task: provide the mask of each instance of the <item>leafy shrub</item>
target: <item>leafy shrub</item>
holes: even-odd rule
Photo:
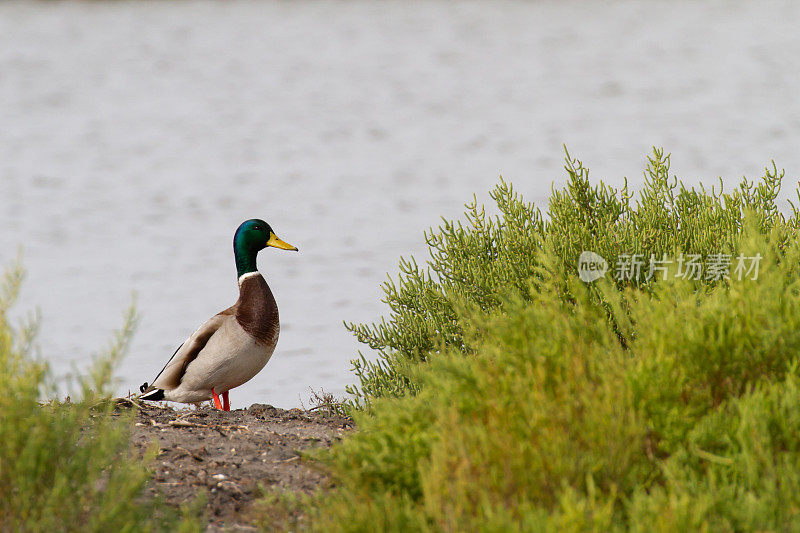
[[[794,240],[800,225],[797,209],[787,221],[775,204],[783,175],[774,164],[757,183],[745,180],[730,193],[685,187],[682,182],[668,177],[670,158],[657,148],[648,159],[643,189],[635,203],[627,185],[618,191],[602,183],[591,185],[587,167],[567,154],[565,166],[569,179],[564,190],[553,190],[546,218],[534,205],[523,201],[510,184],[502,180],[490,194],[501,214],[492,218],[474,201],[466,206],[465,223],[447,221],[437,230],[425,234],[431,257],[423,269],[414,258],[400,260],[400,274],[396,282],[390,279],[383,286],[390,316],[375,324],[347,324],[358,339],[379,353],[376,361],[360,358],[352,361],[359,385],[348,389],[359,405],[367,404],[374,397],[397,396],[419,389],[409,377],[410,367],[445,346],[466,353],[473,351],[464,338],[464,325],[456,309],[460,305],[487,312],[500,306],[502,295],[514,290],[527,299],[537,290],[535,274],[545,256],[556,261],[553,268],[562,279],[574,277],[579,254],[588,249],[609,260],[624,254],[641,254],[644,258],[698,254],[705,260],[713,253],[735,255],[746,212],[750,213],[761,232],[773,231],[779,249]],[[653,284],[642,279],[617,281],[619,287],[625,284],[648,285]],[[697,285],[713,282],[701,279]]]
[[[48,384],[47,364],[32,360],[29,354],[34,329],[31,325],[15,331],[7,322],[7,311],[15,299],[22,279],[22,269],[15,267],[7,270],[0,295],[0,437],[0,531],[106,531],[197,530],[200,526],[188,518],[179,523],[178,517],[157,500],[146,500],[141,492],[150,475],[141,460],[129,454],[129,436],[132,419],[130,413],[115,413],[113,402],[107,401],[113,367],[124,352],[135,321],[133,310],[128,313],[125,322],[105,356],[96,360],[91,374],[80,380],[82,399],[76,402],[40,404],[40,398],[55,394]],[[154,450],[145,460],[154,458]]]
[[[800,350],[800,248],[796,210],[788,220],[774,206],[782,175],[774,167],[757,183],[745,182],[731,193],[689,189],[667,177],[669,158],[657,149],[649,161],[644,189],[635,203],[629,191],[589,185],[586,168],[568,156],[569,183],[564,191],[554,191],[547,218],[502,182],[493,193],[501,214],[492,220],[473,204],[468,206],[467,224],[448,223],[427,238],[433,254],[426,270],[411,260],[402,262],[400,280],[384,285],[391,315],[378,325],[350,325],[359,337],[381,353],[378,362],[357,362],[360,387],[354,390],[362,410],[354,412],[359,429],[324,456],[338,482],[337,489],[318,498],[309,509],[311,529],[329,531],[653,530],[794,530],[800,526],[799,354]],[[587,285],[577,280],[577,258],[582,250],[593,250],[609,260],[622,253],[678,255],[724,253],[762,257],[758,279],[680,279],[671,271],[666,280],[618,280],[608,277]]]

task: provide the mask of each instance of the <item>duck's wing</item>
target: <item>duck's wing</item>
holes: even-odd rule
[[[231,307],[209,319],[198,328],[175,352],[149,387],[144,387],[144,394],[158,389],[165,390],[170,390],[178,387],[190,363],[195,360],[211,338],[227,320],[235,319],[235,308]]]

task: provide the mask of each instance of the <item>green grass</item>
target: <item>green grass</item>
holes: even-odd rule
[[[15,329],[7,322],[8,310],[16,298],[23,276],[20,266],[12,266],[5,273],[0,294],[0,531],[197,531],[201,525],[187,513],[183,518],[158,500],[143,497],[143,487],[151,474],[146,466],[155,456],[155,448],[142,460],[131,455],[129,442],[132,412],[115,413],[113,402],[108,401],[112,372],[125,350],[135,322],[133,310],[128,312],[123,326],[103,356],[97,357],[89,375],[79,379],[78,400],[64,403],[52,401],[42,404],[42,399],[56,396],[46,364],[30,356],[35,327],[31,324]]]
[[[523,200],[503,181],[492,194],[501,215],[490,219],[476,204],[469,204],[464,222],[448,222],[426,236],[432,255],[424,267],[412,259],[401,262],[399,278],[384,285],[389,317],[378,324],[349,325],[360,340],[379,352],[378,361],[356,360],[355,415],[359,431],[320,456],[335,477],[337,488],[305,503],[306,527],[319,531],[649,531],[654,530],[800,531],[800,296],[798,212],[784,218],[775,205],[782,175],[774,166],[757,182],[744,182],[730,193],[687,188],[668,174],[669,158],[656,149],[649,160],[644,188],[638,195],[590,183],[584,166],[567,156],[568,186],[553,192],[546,215]],[[617,281],[610,276],[588,285],[577,280],[577,259],[582,250],[593,250],[611,262],[621,253],[676,257],[682,254],[762,255],[758,279],[685,280],[670,272],[667,280]]]

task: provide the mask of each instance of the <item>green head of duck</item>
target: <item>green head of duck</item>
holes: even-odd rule
[[[285,250],[297,251],[298,249],[278,238],[268,223],[259,219],[251,219],[242,223],[238,228],[234,236],[233,244],[238,276],[240,277],[245,274],[257,271],[256,258],[259,251],[269,246]]]

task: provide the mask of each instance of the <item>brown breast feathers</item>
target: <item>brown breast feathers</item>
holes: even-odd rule
[[[264,279],[259,273],[245,278],[240,285],[240,293],[238,302],[235,306],[236,312],[236,319],[243,329],[259,343],[268,344],[276,342],[279,329],[279,321],[277,305],[269,287]]]

